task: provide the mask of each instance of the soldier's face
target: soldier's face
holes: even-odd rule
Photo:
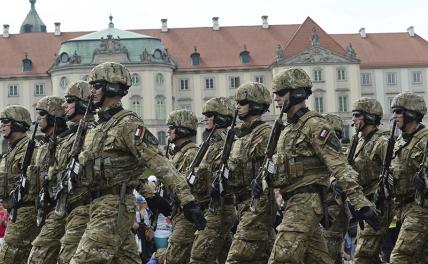
[[[75,107],[76,103],[74,99],[72,98],[66,98],[65,102],[62,105],[63,109],[64,107],[65,113],[67,118],[71,116],[75,113]]]
[[[364,125],[365,124],[364,119],[364,115],[360,112],[356,112],[358,111],[354,112],[353,111],[352,117],[352,121],[353,123],[356,128],[362,128]]]
[[[249,111],[250,110],[249,107],[249,101],[239,101],[238,103],[237,101],[238,116],[241,117],[245,117]]]
[[[41,129],[41,131],[45,133],[46,130],[48,126],[47,117],[47,113],[44,111],[39,111],[38,114],[37,120],[39,128]]]
[[[103,95],[104,95],[103,91],[104,90],[100,88],[102,88],[104,84],[100,83],[94,83],[96,84],[92,84],[91,93],[93,97],[93,104],[96,105],[101,102]]]
[[[174,128],[171,126],[169,126],[167,130],[167,135],[169,136],[167,136],[169,141],[172,142],[176,139],[175,128]]]
[[[0,131],[5,138],[8,138],[11,133],[11,120],[6,119],[2,119],[0,122]]]
[[[214,115],[207,114],[203,115],[205,116],[204,122],[205,124],[205,128],[208,129],[212,129],[214,126]]]
[[[395,109],[393,109],[393,119],[394,119],[396,123],[396,127],[402,130],[404,126],[404,113],[403,109],[397,108]]]
[[[276,103],[278,108],[282,108],[283,105],[289,102],[289,98],[290,94],[289,92],[285,90],[280,90],[282,91],[275,92],[273,96],[275,98],[273,98]]]

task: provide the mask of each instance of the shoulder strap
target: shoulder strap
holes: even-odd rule
[[[109,130],[112,126],[116,125],[119,121],[128,116],[133,116],[139,118],[137,114],[132,111],[123,109],[123,110],[112,116],[113,117],[109,119],[102,128],[102,131],[105,132]]]

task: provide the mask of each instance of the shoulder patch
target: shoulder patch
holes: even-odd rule
[[[335,133],[329,133],[332,134],[328,137],[327,144],[327,145],[331,147],[335,150],[339,152],[341,151],[341,143],[339,139],[338,138]]]
[[[329,128],[324,127],[320,132],[318,137],[319,137],[320,140],[325,141],[327,138],[329,134],[330,130]]]
[[[159,141],[158,140],[149,130],[145,129],[143,137],[143,141],[149,143],[153,145],[159,145]]]
[[[135,142],[138,142],[141,138],[143,134],[144,130],[144,128],[140,126],[138,126],[135,130],[134,134],[134,138]]]

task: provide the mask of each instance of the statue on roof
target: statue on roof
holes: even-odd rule
[[[280,44],[278,44],[276,48],[276,57],[277,55],[276,59],[277,61],[281,60],[285,58],[285,54],[284,50]]]
[[[312,46],[319,46],[320,44],[320,38],[316,31],[316,29],[314,26],[312,29],[312,36],[311,38]]]
[[[346,56],[353,58],[356,58],[356,53],[354,49],[353,48],[351,43],[349,43],[346,49]]]

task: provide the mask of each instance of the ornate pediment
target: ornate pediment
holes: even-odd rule
[[[106,39],[102,37],[100,41],[101,41],[99,48],[95,49],[95,54],[111,54],[124,53],[128,53],[128,51],[126,47],[122,46],[120,42],[120,38],[115,39],[112,35],[108,35]]]
[[[350,56],[341,55],[331,51],[318,45],[315,45],[310,48],[306,49],[302,52],[294,56],[289,58],[285,58],[277,62],[278,66],[288,65],[309,64],[314,64],[318,65],[323,64],[358,64],[361,62],[355,58],[355,53]]]

